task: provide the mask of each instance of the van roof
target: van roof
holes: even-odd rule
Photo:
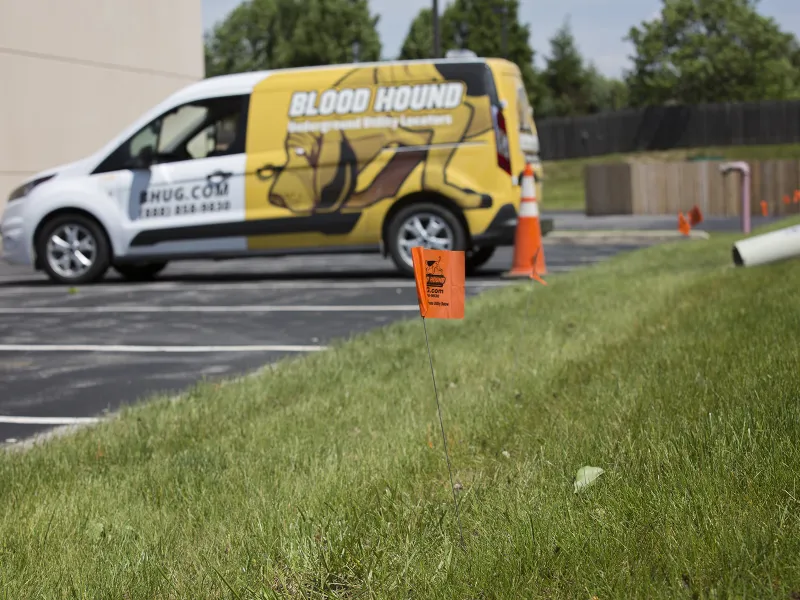
[[[382,61],[354,63],[341,63],[337,64],[264,70],[236,73],[209,77],[189,85],[180,90],[173,95],[173,99],[184,96],[188,99],[200,96],[211,96],[227,94],[243,94],[251,92],[256,84],[272,74],[284,73],[332,70],[346,67],[357,68],[367,68],[392,64],[398,65],[432,63],[487,63],[490,59],[482,57],[461,56],[449,58]]]

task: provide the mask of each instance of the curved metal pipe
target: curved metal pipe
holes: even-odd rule
[[[751,230],[750,197],[750,171],[749,164],[743,161],[732,162],[724,163],[719,167],[723,174],[733,170],[737,170],[743,173],[742,194],[742,210],[741,219],[742,231],[749,234]]]

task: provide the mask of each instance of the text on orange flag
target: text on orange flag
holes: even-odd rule
[[[436,250],[414,247],[412,253],[417,293],[421,316],[425,318],[444,319],[463,319],[465,299],[465,257],[463,251]]]

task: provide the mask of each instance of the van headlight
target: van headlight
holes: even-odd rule
[[[13,201],[24,197],[31,193],[32,190],[39,185],[55,177],[55,174],[51,174],[46,176],[40,177],[22,185],[12,191],[8,199],[9,203]]]

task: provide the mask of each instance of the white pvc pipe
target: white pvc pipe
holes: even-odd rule
[[[733,247],[733,261],[738,266],[755,266],[800,256],[800,225],[790,227],[748,238],[735,243]]]

